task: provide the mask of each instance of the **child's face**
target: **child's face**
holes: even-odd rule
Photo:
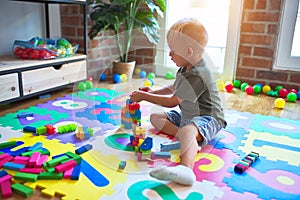
[[[187,60],[187,55],[188,57],[187,50],[185,50],[185,45],[174,44],[174,45],[169,44],[169,46],[170,50],[169,55],[171,59],[176,65],[176,66],[181,67],[188,66],[189,64],[189,62]]]

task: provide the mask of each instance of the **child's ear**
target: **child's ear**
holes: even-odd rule
[[[188,49],[188,56],[191,57],[193,56],[194,52],[194,50],[190,47],[188,47],[187,51]]]

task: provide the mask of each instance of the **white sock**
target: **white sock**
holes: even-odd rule
[[[166,167],[155,170],[150,172],[150,176],[151,176],[160,180],[167,180],[171,181],[184,185],[192,185],[196,180],[196,179],[195,175],[192,169],[186,166],[182,165],[177,165],[179,166],[170,167]]]

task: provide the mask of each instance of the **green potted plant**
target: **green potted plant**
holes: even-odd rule
[[[91,7],[90,19],[94,22],[89,32],[89,38],[92,39],[97,36],[101,31],[110,30],[114,32],[115,39],[119,55],[118,62],[124,63],[127,67],[129,62],[128,57],[129,52],[133,38],[133,30],[138,30],[146,36],[151,43],[157,44],[159,40],[159,27],[158,16],[163,17],[166,9],[166,5],[165,0],[87,0],[88,5]],[[129,80],[132,75],[134,66],[132,66],[127,74]],[[117,69],[113,67],[113,73],[121,73],[121,69]],[[133,61],[132,65],[135,65],[135,61]]]

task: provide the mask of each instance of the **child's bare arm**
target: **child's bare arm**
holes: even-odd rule
[[[154,104],[160,105],[164,107],[168,107],[169,108],[177,106],[182,100],[177,97],[174,95],[163,95],[152,93],[141,91],[134,91],[130,96],[130,100],[134,102],[147,101]]]
[[[165,95],[169,95],[174,93],[174,87],[173,85],[169,85],[171,86],[167,86],[156,90],[151,90],[151,88],[147,87],[142,87],[138,89],[145,92],[147,92],[155,94]]]

